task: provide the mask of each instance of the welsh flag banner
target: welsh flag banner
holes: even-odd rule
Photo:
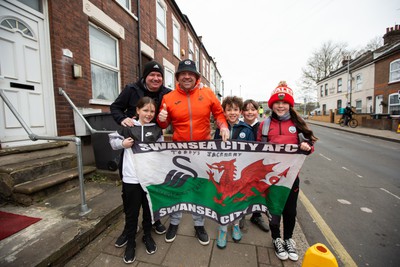
[[[280,215],[283,209],[293,183],[305,159],[306,155],[294,144],[272,144],[255,142],[210,140],[209,141],[173,142],[141,143],[136,141],[132,149],[134,153],[134,164],[142,187],[148,194],[150,209],[155,220],[175,212],[180,211],[203,215],[223,225],[228,224],[247,214],[257,211],[265,213],[269,216],[273,214]]]

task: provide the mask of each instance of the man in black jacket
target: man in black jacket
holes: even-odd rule
[[[128,84],[113,103],[111,104],[110,109],[112,115],[117,124],[126,127],[133,127],[134,125],[132,119],[136,114],[136,106],[139,99],[145,96],[151,97],[156,103],[156,112],[159,112],[161,101],[163,96],[171,91],[163,85],[164,71],[162,65],[155,61],[148,62],[150,63],[145,64],[142,76],[136,83]],[[127,242],[127,238],[125,228],[123,232],[118,238],[115,243],[115,247],[123,247]],[[157,234],[163,234],[167,231],[165,227],[159,220],[154,223],[153,228]],[[121,169],[122,161],[119,164],[120,177],[122,177]],[[124,198],[123,193],[121,198]],[[157,115],[153,118],[157,118]],[[121,155],[121,161],[123,157]]]
[[[162,65],[155,61],[150,62],[145,64],[142,77],[136,83],[128,84],[113,103],[111,104],[110,109],[112,115],[115,121],[122,126],[129,127],[134,126],[131,118],[135,116],[136,110],[136,104],[141,97],[148,96],[155,100],[156,104],[156,111],[158,113],[163,95],[172,91],[163,85],[164,71]],[[157,113],[155,117],[157,119]]]

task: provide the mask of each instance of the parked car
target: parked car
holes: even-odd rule
[[[320,108],[317,108],[313,110],[310,112],[311,117],[312,116],[317,115],[321,115],[321,111]]]

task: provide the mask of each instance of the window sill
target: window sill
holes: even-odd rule
[[[103,105],[107,105],[108,106],[112,104],[112,101],[107,100],[95,99],[90,99],[89,102],[89,104]]]

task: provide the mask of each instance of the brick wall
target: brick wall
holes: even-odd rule
[[[400,82],[388,84],[389,78],[390,63],[395,60],[400,58],[400,52],[391,56],[380,61],[376,62],[375,69],[375,90],[374,92],[375,96],[379,95],[383,95],[384,102],[388,103],[388,96],[393,93],[397,93],[400,89]],[[383,105],[383,113],[388,113],[388,109],[387,105]]]
[[[90,108],[100,108],[105,112],[109,112],[109,107],[88,104],[92,96],[91,87],[90,58],[89,39],[89,18],[83,11],[83,5],[82,0],[72,0],[68,1],[49,1],[49,10],[50,32],[53,75],[54,91],[56,106],[56,111],[58,135],[74,135],[74,122],[72,109],[63,96],[58,95],[58,88],[62,87],[67,93],[76,106]],[[119,39],[119,45],[121,77],[121,86],[122,86],[137,79],[138,52],[136,20],[118,5],[115,1],[103,0],[91,0],[90,2],[95,5],[110,17],[125,28],[125,39]],[[72,66],[74,63],[82,66],[83,74],[83,78],[74,79],[72,75]],[[63,56],[62,49],[69,49],[73,54],[73,58]],[[155,2],[153,1],[143,1],[146,2]]]

